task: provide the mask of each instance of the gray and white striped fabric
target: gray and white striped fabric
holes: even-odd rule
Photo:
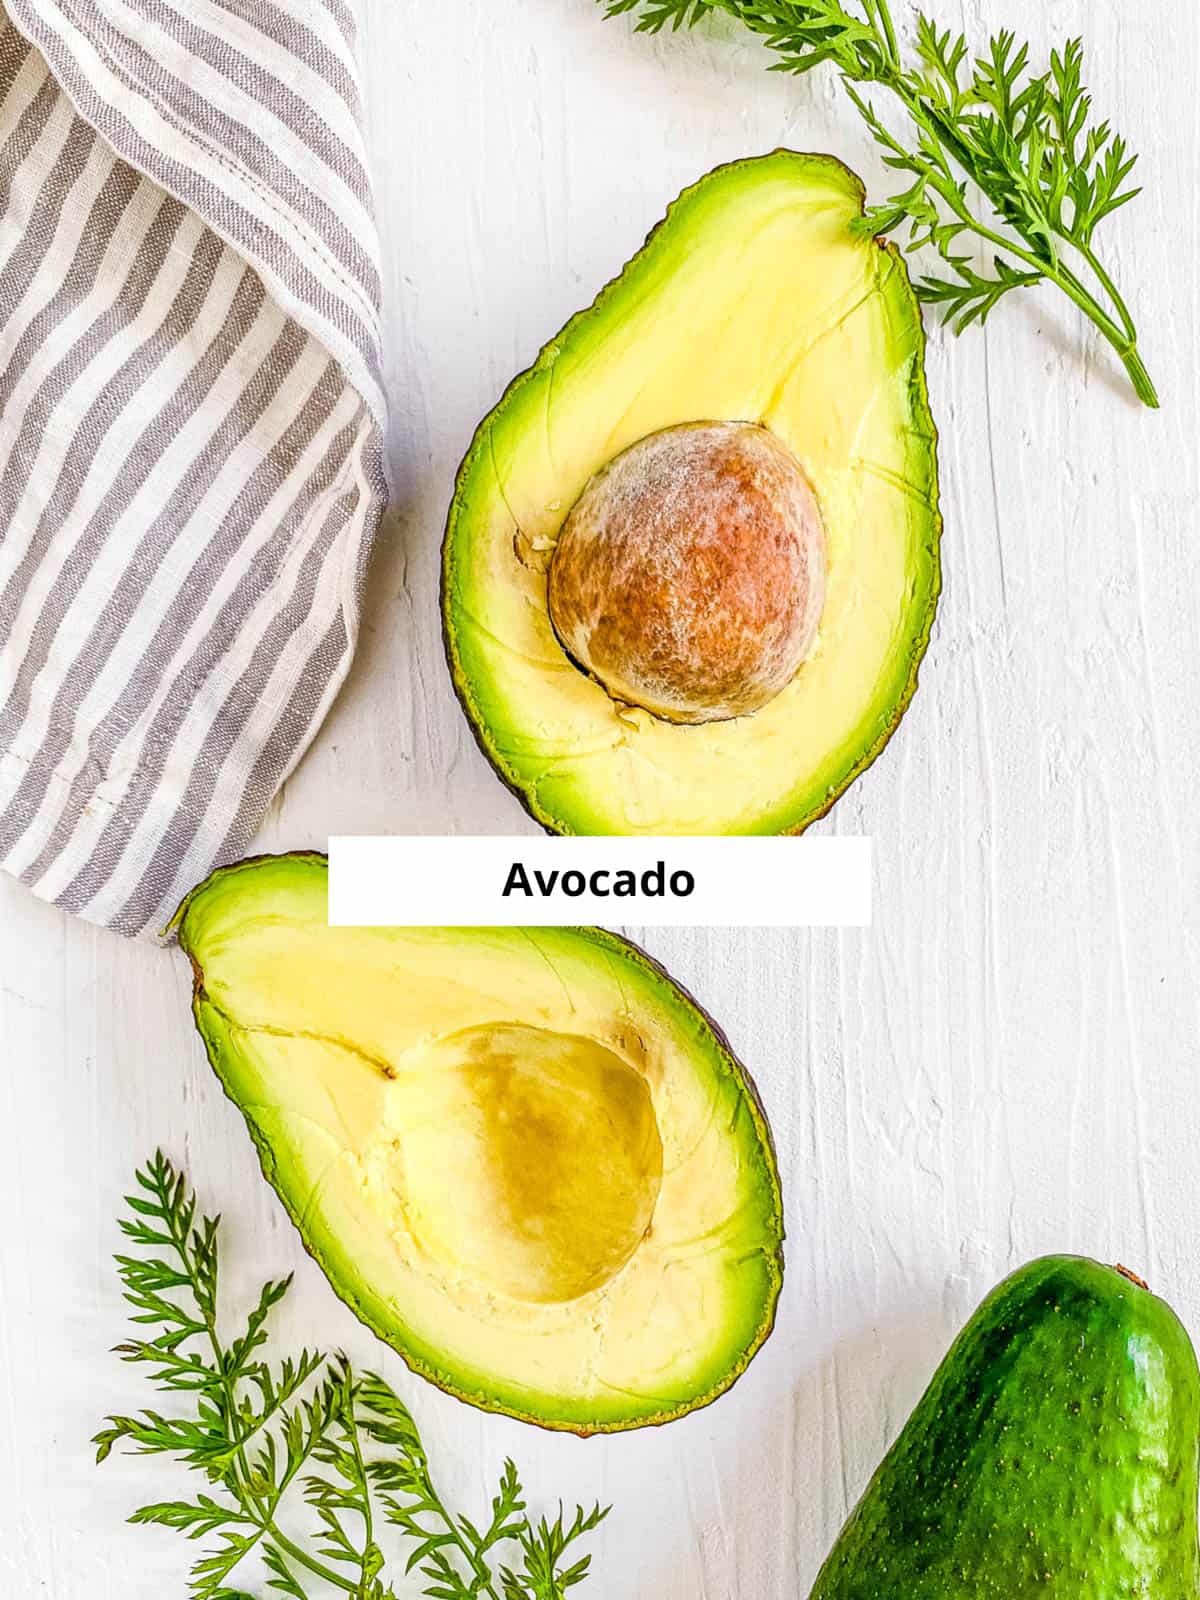
[[[379,271],[348,0],[0,0],[0,169],[0,865],[64,908],[129,935],[160,927],[183,893],[215,863],[243,854],[270,800],[318,728],[353,654],[365,564],[384,500]]]

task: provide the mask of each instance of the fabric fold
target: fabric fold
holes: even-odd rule
[[[380,340],[380,275],[354,58],[354,20],[340,0],[11,0],[0,30],[0,865],[63,908],[131,935],[159,928],[184,892],[216,863],[243,854],[273,796],[310,741],[349,668],[367,559],[385,498]]]

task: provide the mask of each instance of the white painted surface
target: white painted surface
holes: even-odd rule
[[[1011,22],[1040,40],[1085,31],[1098,98],[1143,150],[1149,194],[1114,225],[1109,252],[1137,307],[1164,411],[1140,414],[1070,310],[1045,294],[1005,308],[985,337],[932,341],[931,385],[943,436],[947,592],[918,698],[894,744],[824,826],[876,838],[876,923],[870,932],[656,933],[645,941],[716,1014],[757,1076],[774,1119],[788,1194],[789,1276],[778,1333],[737,1389],[714,1408],[663,1431],[583,1443],[477,1415],[387,1366],[411,1400],[447,1490],[478,1507],[504,1453],[517,1457],[533,1496],[614,1500],[587,1595],[603,1600],[801,1600],[843,1517],[968,1309],[1004,1270],[1045,1249],[1079,1249],[1141,1268],[1200,1331],[1200,931],[1195,796],[1200,784],[1197,287],[1200,19],[1189,0],[1154,0],[1151,18],[1081,0],[936,1],[940,18]],[[514,831],[530,826],[479,757],[452,701],[438,642],[435,596],[438,535],[456,459],[506,379],[620,266],[678,188],[720,160],[782,143],[832,149],[878,180],[861,132],[826,77],[802,86],[765,75],[757,48],[732,38],[636,40],[585,0],[455,0],[453,6],[366,0],[366,61],[387,265],[394,460],[403,509],[378,560],[360,662],[319,743],[273,811],[263,848],[318,843],[331,830]],[[283,1330],[381,1358],[300,1252],[190,1034],[183,962],[72,923],[0,882],[0,1592],[14,1600],[158,1600],[182,1594],[183,1548],[171,1534],[122,1529],[124,1512],[165,1489],[160,1470],[135,1461],[93,1469],[86,1439],[103,1413],[145,1401],[139,1378],[105,1353],[123,1327],[109,1256],[118,1197],[130,1168],[162,1141],[227,1214],[232,1285],[295,1265],[299,1283]]]

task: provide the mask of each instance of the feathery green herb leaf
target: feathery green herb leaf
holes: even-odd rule
[[[639,32],[691,28],[713,13],[729,15],[759,36],[776,57],[771,69],[801,75],[828,63],[836,71],[890,168],[904,175],[904,188],[867,211],[860,228],[875,237],[908,226],[907,248],[934,250],[950,273],[917,279],[919,297],[938,306],[956,332],[985,319],[1012,292],[1052,282],[1086,315],[1119,356],[1140,401],[1157,407],[1157,394],[1138,351],[1136,328],[1127,306],[1094,247],[1098,225],[1141,192],[1129,182],[1137,159],[1107,121],[1093,120],[1091,96],[1083,85],[1083,44],[1073,38],[1039,71],[1030,66],[1030,49],[1006,29],[993,35],[982,53],[973,56],[966,36],[918,15],[913,61],[902,56],[888,0],[600,0],[609,16],[631,15]],[[865,93],[867,85],[887,90],[903,132],[893,133]],[[974,243],[976,259],[962,251],[967,240]]]
[[[166,1416],[150,1409],[132,1417],[112,1417],[94,1439],[101,1462],[121,1443],[142,1454],[166,1454],[204,1475],[211,1492],[142,1506],[129,1520],[170,1528],[206,1546],[190,1571],[192,1600],[252,1600],[226,1581],[256,1551],[271,1594],[309,1600],[308,1582],[315,1579],[356,1600],[398,1600],[385,1578],[386,1557],[376,1537],[380,1522],[395,1526],[414,1543],[404,1571],[421,1573],[429,1600],[560,1600],[589,1573],[590,1556],[574,1557],[573,1545],[598,1527],[607,1511],[579,1509],[565,1530],[561,1508],[555,1523],[530,1523],[515,1466],[507,1460],[486,1527],[448,1511],[437,1493],[415,1422],[392,1388],[379,1376],[357,1377],[345,1356],[326,1357],[307,1350],[274,1366],[262,1358],[270,1315],[290,1289],[291,1278],[266,1283],[242,1333],[226,1344],[218,1330],[219,1218],[201,1216],[186,1181],[159,1152],[137,1177],[139,1193],[126,1198],[131,1214],[119,1223],[126,1238],[150,1255],[115,1258],[135,1325],[156,1331],[117,1347],[124,1360],[145,1365],[156,1388],[192,1400],[189,1414]],[[286,1533],[279,1520],[285,1498],[292,1490],[309,1512],[307,1529]],[[523,1561],[519,1572],[493,1563],[502,1546],[516,1547]]]

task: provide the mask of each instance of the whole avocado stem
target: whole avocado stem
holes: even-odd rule
[[[1130,1269],[1119,1263],[1113,1268],[1116,1272],[1144,1291],[1149,1292],[1149,1286],[1144,1280]]]

